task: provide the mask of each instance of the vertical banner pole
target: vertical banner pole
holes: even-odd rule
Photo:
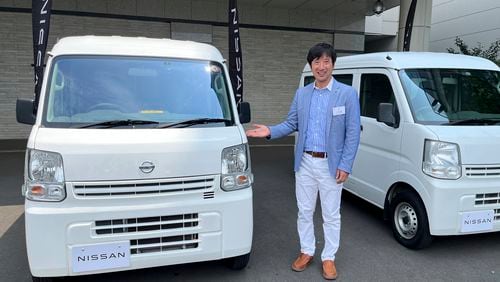
[[[33,40],[34,70],[34,115],[37,112],[43,77],[44,67],[44,59],[46,51],[49,32],[52,0],[32,0],[32,24]]]
[[[237,8],[237,0],[229,0],[228,27],[229,51],[229,69],[230,77],[232,84],[233,91],[238,107],[243,99],[243,68],[241,47],[239,27],[239,16]]]
[[[410,46],[412,29],[413,25],[416,8],[417,0],[412,0],[408,13],[405,26],[405,32],[403,42],[403,51],[410,51]]]

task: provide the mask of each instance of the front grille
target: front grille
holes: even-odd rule
[[[474,178],[500,178],[500,165],[492,165],[488,166],[470,166],[465,168],[465,173],[467,177]]]
[[[178,250],[193,249],[198,247],[200,240],[198,234],[187,234],[185,235],[171,236],[165,237],[151,238],[134,240],[130,240],[130,251],[131,255],[136,255],[148,253],[167,252],[167,251]]]
[[[209,191],[211,192],[204,192],[203,197],[205,199],[211,199],[215,197],[215,192],[213,191]]]
[[[102,220],[96,221],[92,228],[96,235],[101,235],[127,233],[132,233],[174,229],[196,227],[199,223],[199,218],[197,213],[193,213],[191,214],[184,214],[164,216],[133,218],[122,219]]]
[[[494,220],[496,221],[500,221],[500,209],[495,209],[494,212]]]
[[[105,183],[101,182],[87,183],[74,183],[73,188],[74,192],[77,197],[109,197],[151,195],[174,193],[184,193],[210,190],[214,188],[214,176],[202,176],[200,177],[176,178],[156,180],[126,181],[114,182],[109,182]]]
[[[482,205],[499,204],[500,202],[500,193],[486,193],[482,194],[476,194],[475,201],[475,205]]]

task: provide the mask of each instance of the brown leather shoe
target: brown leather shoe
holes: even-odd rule
[[[306,254],[302,253],[298,256],[298,257],[292,264],[291,268],[295,271],[299,272],[304,271],[307,267],[312,261],[313,260],[313,256],[310,256]]]
[[[326,260],[324,261],[323,262],[323,277],[327,280],[335,280],[337,277],[337,272],[334,261],[330,260]]]

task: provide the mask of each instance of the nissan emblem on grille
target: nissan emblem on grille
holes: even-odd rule
[[[148,161],[144,161],[139,167],[140,170],[144,173],[150,173],[154,170],[155,166],[152,162]]]

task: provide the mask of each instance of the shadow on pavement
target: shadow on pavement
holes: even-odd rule
[[[0,153],[0,188],[2,191],[2,197],[0,197],[0,206],[19,205],[24,204],[24,199],[21,194],[21,187],[23,183],[24,165],[24,152],[14,153]]]
[[[24,220],[24,215],[21,215],[0,238],[0,281],[31,281],[31,279],[26,252]],[[39,243],[43,244],[43,240]]]

